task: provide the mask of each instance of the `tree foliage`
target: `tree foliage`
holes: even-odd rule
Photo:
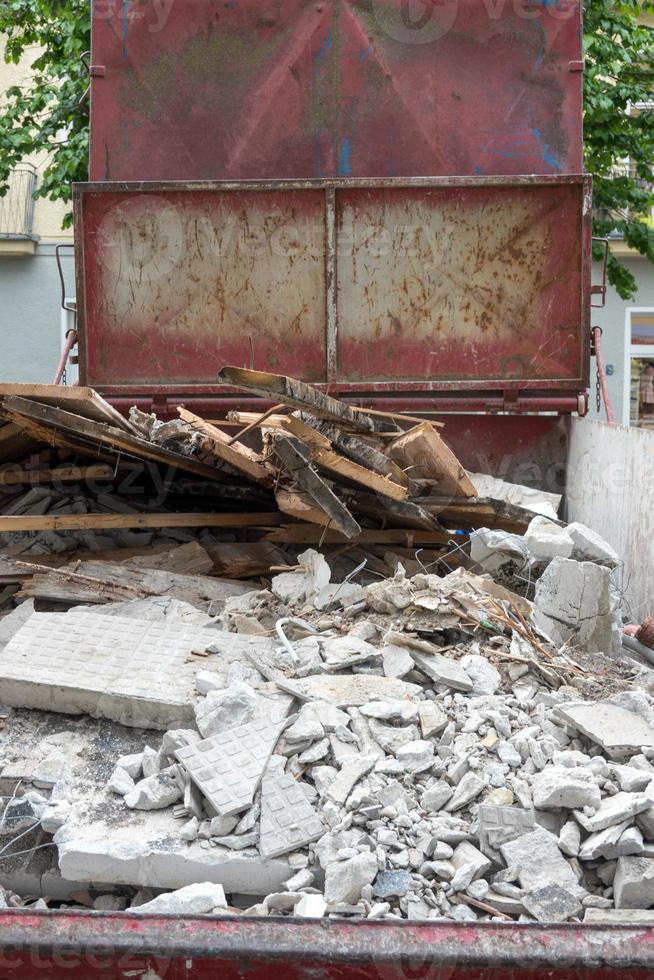
[[[649,220],[654,201],[651,185],[654,181],[654,111],[647,108],[648,103],[654,105],[654,30],[642,23],[643,15],[654,13],[654,3],[649,0],[586,0],[584,26],[584,144],[586,169],[593,175],[594,197],[594,234],[603,238],[615,231],[620,232],[628,245],[654,263],[654,231]],[[609,259],[609,280],[623,298],[633,298],[637,287],[632,272],[612,255]]]
[[[46,159],[37,196],[69,202],[72,195],[71,182],[86,179],[88,171],[89,117],[87,92],[89,79],[84,55],[90,48],[90,0],[0,0],[0,31],[6,38],[4,56],[6,61],[31,67],[31,72],[25,72],[25,80],[2,93],[2,108],[0,112],[0,185],[5,191],[10,173],[21,161],[39,156]],[[70,224],[73,218],[69,213],[65,224]]]
[[[584,53],[586,67],[584,79],[585,165],[594,178],[594,234],[604,237],[617,229],[630,246],[654,263],[654,233],[649,218],[654,199],[651,186],[654,182],[654,111],[638,108],[654,100],[654,30],[641,22],[643,14],[654,14],[654,0],[585,0]],[[0,114],[0,187],[5,186],[10,172],[20,161],[45,152],[46,165],[37,195],[65,201],[71,200],[71,183],[87,177],[88,137],[88,78],[83,56],[90,46],[90,0],[0,0],[0,32],[6,36],[5,60],[17,63],[22,59],[33,69],[24,82],[6,91]],[[634,295],[636,286],[632,272],[612,255],[609,261],[609,279],[624,299]]]

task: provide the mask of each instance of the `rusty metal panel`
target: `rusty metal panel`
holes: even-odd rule
[[[23,910],[0,912],[0,965],[3,976],[18,980],[42,980],[43,976],[79,980],[133,977],[174,980],[268,980],[283,976],[285,980],[402,980],[424,978],[436,980],[651,980],[654,963],[654,930],[643,925],[610,926],[606,925],[424,922],[323,920],[314,921],[289,918],[146,916],[76,912]]]
[[[86,192],[78,235],[84,266],[80,292],[84,325],[81,354],[84,375],[98,385],[207,383],[213,382],[222,364],[256,365],[283,373],[301,373],[307,381],[320,381],[325,379],[326,292],[324,268],[325,238],[324,192],[313,189],[300,194],[243,190],[227,193],[213,190],[122,193],[110,185],[108,190]]]
[[[82,382],[123,395],[157,391],[159,397],[229,392],[214,385],[218,369],[229,363],[292,374],[313,382],[328,382],[335,392],[377,393],[464,392],[472,401],[493,391],[501,409],[507,391],[574,398],[587,384],[589,334],[587,296],[589,185],[586,177],[544,178],[521,177],[312,182],[78,185],[75,197]]]
[[[582,342],[583,318],[583,202],[579,184],[521,186],[475,186],[423,189],[355,189],[339,193],[338,328],[339,381],[434,380],[449,383],[519,380],[524,383],[549,381],[581,383],[585,350]]]
[[[581,61],[581,0],[270,0],[265,5],[258,0],[93,0],[91,135],[91,180],[256,179],[578,173],[582,170]]]

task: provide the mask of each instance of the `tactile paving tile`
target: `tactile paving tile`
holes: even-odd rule
[[[252,805],[254,795],[286,721],[276,722],[262,720],[245,724],[177,750],[174,757],[187,768],[191,778],[206,798],[222,817],[238,813]]]
[[[3,698],[9,705],[70,713],[86,713],[111,719],[129,725],[163,728],[184,727],[193,720],[193,705],[196,699],[194,680],[199,664],[186,662],[190,652],[211,642],[213,631],[198,627],[89,613],[69,613],[65,615],[57,613],[34,613],[0,653],[0,682]]]
[[[267,771],[262,780],[260,835],[259,851],[263,858],[273,858],[302,847],[320,838],[324,833],[326,828],[321,818],[311,805],[302,788],[290,774]]]
[[[525,810],[518,807],[483,804],[478,807],[479,835],[480,849],[487,856],[497,860],[499,853],[499,845],[531,831],[535,826],[535,815],[533,810]]]

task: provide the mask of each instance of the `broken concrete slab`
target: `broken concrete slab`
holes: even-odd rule
[[[529,891],[551,884],[557,884],[574,894],[578,894],[578,886],[577,879],[572,869],[559,850],[556,838],[541,827],[498,846],[507,865],[518,869],[518,879],[522,887]]]
[[[264,771],[285,723],[259,721],[247,724],[177,750],[175,756],[188,772],[191,778],[220,816],[227,816],[241,812],[252,805],[254,794],[262,778]]]
[[[599,651],[607,654],[618,653],[621,646],[618,617],[611,582],[611,574],[609,569],[591,562],[577,562],[567,558],[554,557],[536,584],[534,607],[534,623],[558,645],[569,643],[591,653]]]
[[[619,792],[611,797],[605,797],[594,814],[590,816],[582,811],[575,811],[574,816],[578,823],[589,833],[595,833],[630,819],[639,814],[652,809],[652,799],[643,794]]]
[[[18,605],[6,615],[0,617],[0,651],[4,648],[9,641],[27,621],[31,617],[34,612],[34,599],[29,599]]]
[[[601,798],[600,788],[591,770],[583,767],[570,768],[562,766],[547,766],[535,775],[532,784],[532,795],[534,806],[538,809],[579,809],[588,806],[596,810],[600,806]]]
[[[344,805],[357,782],[366,774],[371,771],[377,760],[378,756],[374,755],[360,755],[355,757],[350,761],[346,761],[337,775],[327,789],[325,794],[334,804]]]
[[[573,549],[573,541],[566,528],[543,516],[539,515],[532,519],[524,535],[524,540],[532,556],[538,561],[546,561],[558,557],[566,559],[571,557]]]
[[[371,701],[381,700],[385,701],[406,698],[416,695],[421,690],[418,686],[398,679],[372,675],[358,674],[354,675],[317,675],[295,680],[277,680],[278,687],[303,701],[326,701],[338,707],[359,707]]]
[[[93,614],[69,614],[34,613],[0,653],[0,681],[4,703],[14,706],[108,718],[129,726],[165,729],[188,726],[193,723],[194,673],[196,666],[186,661],[192,649],[210,642],[212,630]]]
[[[620,559],[617,553],[605,540],[600,534],[585,525],[578,522],[574,522],[566,526],[566,530],[573,542],[572,558],[578,561],[590,561],[605,565],[610,568],[617,568],[620,563]]]
[[[631,856],[623,856],[618,859],[616,871],[613,885],[615,905],[616,909],[648,909],[654,906],[654,858]]]
[[[512,806],[499,806],[486,803],[481,803],[477,811],[478,825],[478,835],[481,851],[497,863],[501,862],[500,846],[532,831],[535,827],[535,815],[533,810],[527,810]]]
[[[148,902],[128,910],[131,914],[182,915],[198,915],[210,913],[217,909],[226,908],[227,904],[224,890],[221,885],[210,882],[203,882],[189,885],[175,891],[160,895]]]
[[[612,759],[623,759],[641,751],[643,747],[654,748],[654,731],[640,715],[608,701],[596,702],[574,702],[558,705],[553,709],[556,717],[600,746]]]
[[[274,858],[305,846],[321,837],[325,831],[325,825],[320,815],[309,802],[303,788],[290,774],[273,770],[267,770],[263,777],[261,789],[261,815],[259,851],[264,859]]]
[[[426,654],[410,648],[411,655],[417,668],[438,685],[449,688],[454,691],[469,692],[473,691],[473,683],[463,667],[457,661],[439,654]]]

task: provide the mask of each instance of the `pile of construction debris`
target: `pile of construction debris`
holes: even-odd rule
[[[221,514],[241,520],[227,528],[199,522],[214,511],[184,511],[198,516],[197,531],[173,529],[159,509],[148,531],[127,519],[155,512],[132,506],[137,494],[23,483],[3,514],[18,518],[0,554],[0,908],[86,907],[102,911],[404,918],[415,920],[654,921],[654,676],[646,664],[625,656],[613,576],[619,556],[595,532],[555,519],[559,499],[465,473],[431,425],[391,434],[395,419],[373,417],[364,436],[343,406],[312,391],[315,412],[309,416],[305,387],[285,379],[272,389],[246,371],[228,379],[269,397],[277,408],[263,416],[238,419],[264,428],[260,450],[249,450],[250,485],[235,483],[233,463],[206,462],[238,442],[182,409],[180,420],[166,423],[136,411],[119,423],[97,396],[77,393],[85,439],[45,393],[27,411],[26,397],[6,393],[3,410],[13,428],[3,444],[23,445],[27,433],[35,473],[44,473],[43,445],[50,437],[58,454],[161,453],[229,475],[220,488]],[[259,493],[268,493],[285,538],[246,524]],[[206,474],[189,473],[172,493],[206,500]],[[345,460],[376,478],[364,492]],[[320,549],[304,548],[318,533],[339,535]],[[442,535],[421,546],[411,535]]]

